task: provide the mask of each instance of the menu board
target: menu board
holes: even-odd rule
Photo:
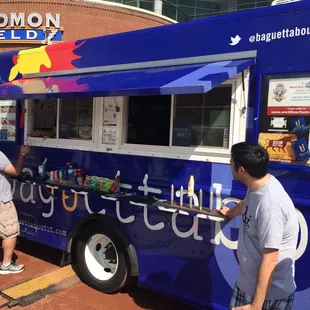
[[[267,115],[272,116],[310,116],[310,78],[288,78],[286,79],[271,79],[269,85]]]
[[[16,101],[12,100],[0,100],[0,140],[3,141],[15,141],[16,137]]]

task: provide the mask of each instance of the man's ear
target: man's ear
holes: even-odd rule
[[[240,173],[244,173],[245,171],[245,170],[241,165],[238,169],[239,174]]]

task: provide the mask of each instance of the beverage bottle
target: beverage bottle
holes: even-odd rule
[[[74,170],[72,165],[70,163],[68,170],[68,179],[70,182],[74,180]]]

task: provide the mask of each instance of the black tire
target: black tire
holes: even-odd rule
[[[102,222],[100,223],[96,223],[83,229],[78,236],[75,243],[75,256],[77,271],[78,275],[82,281],[91,287],[107,294],[112,294],[118,292],[130,281],[129,258],[123,241],[112,226],[107,223]],[[118,258],[118,266],[115,273],[111,279],[104,281],[98,279],[90,272],[85,259],[85,249],[91,237],[96,234],[102,234],[108,237],[113,242]]]

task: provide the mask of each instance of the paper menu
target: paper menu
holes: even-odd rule
[[[103,127],[102,144],[116,145],[116,139],[117,129],[114,125],[114,127],[105,126]]]

